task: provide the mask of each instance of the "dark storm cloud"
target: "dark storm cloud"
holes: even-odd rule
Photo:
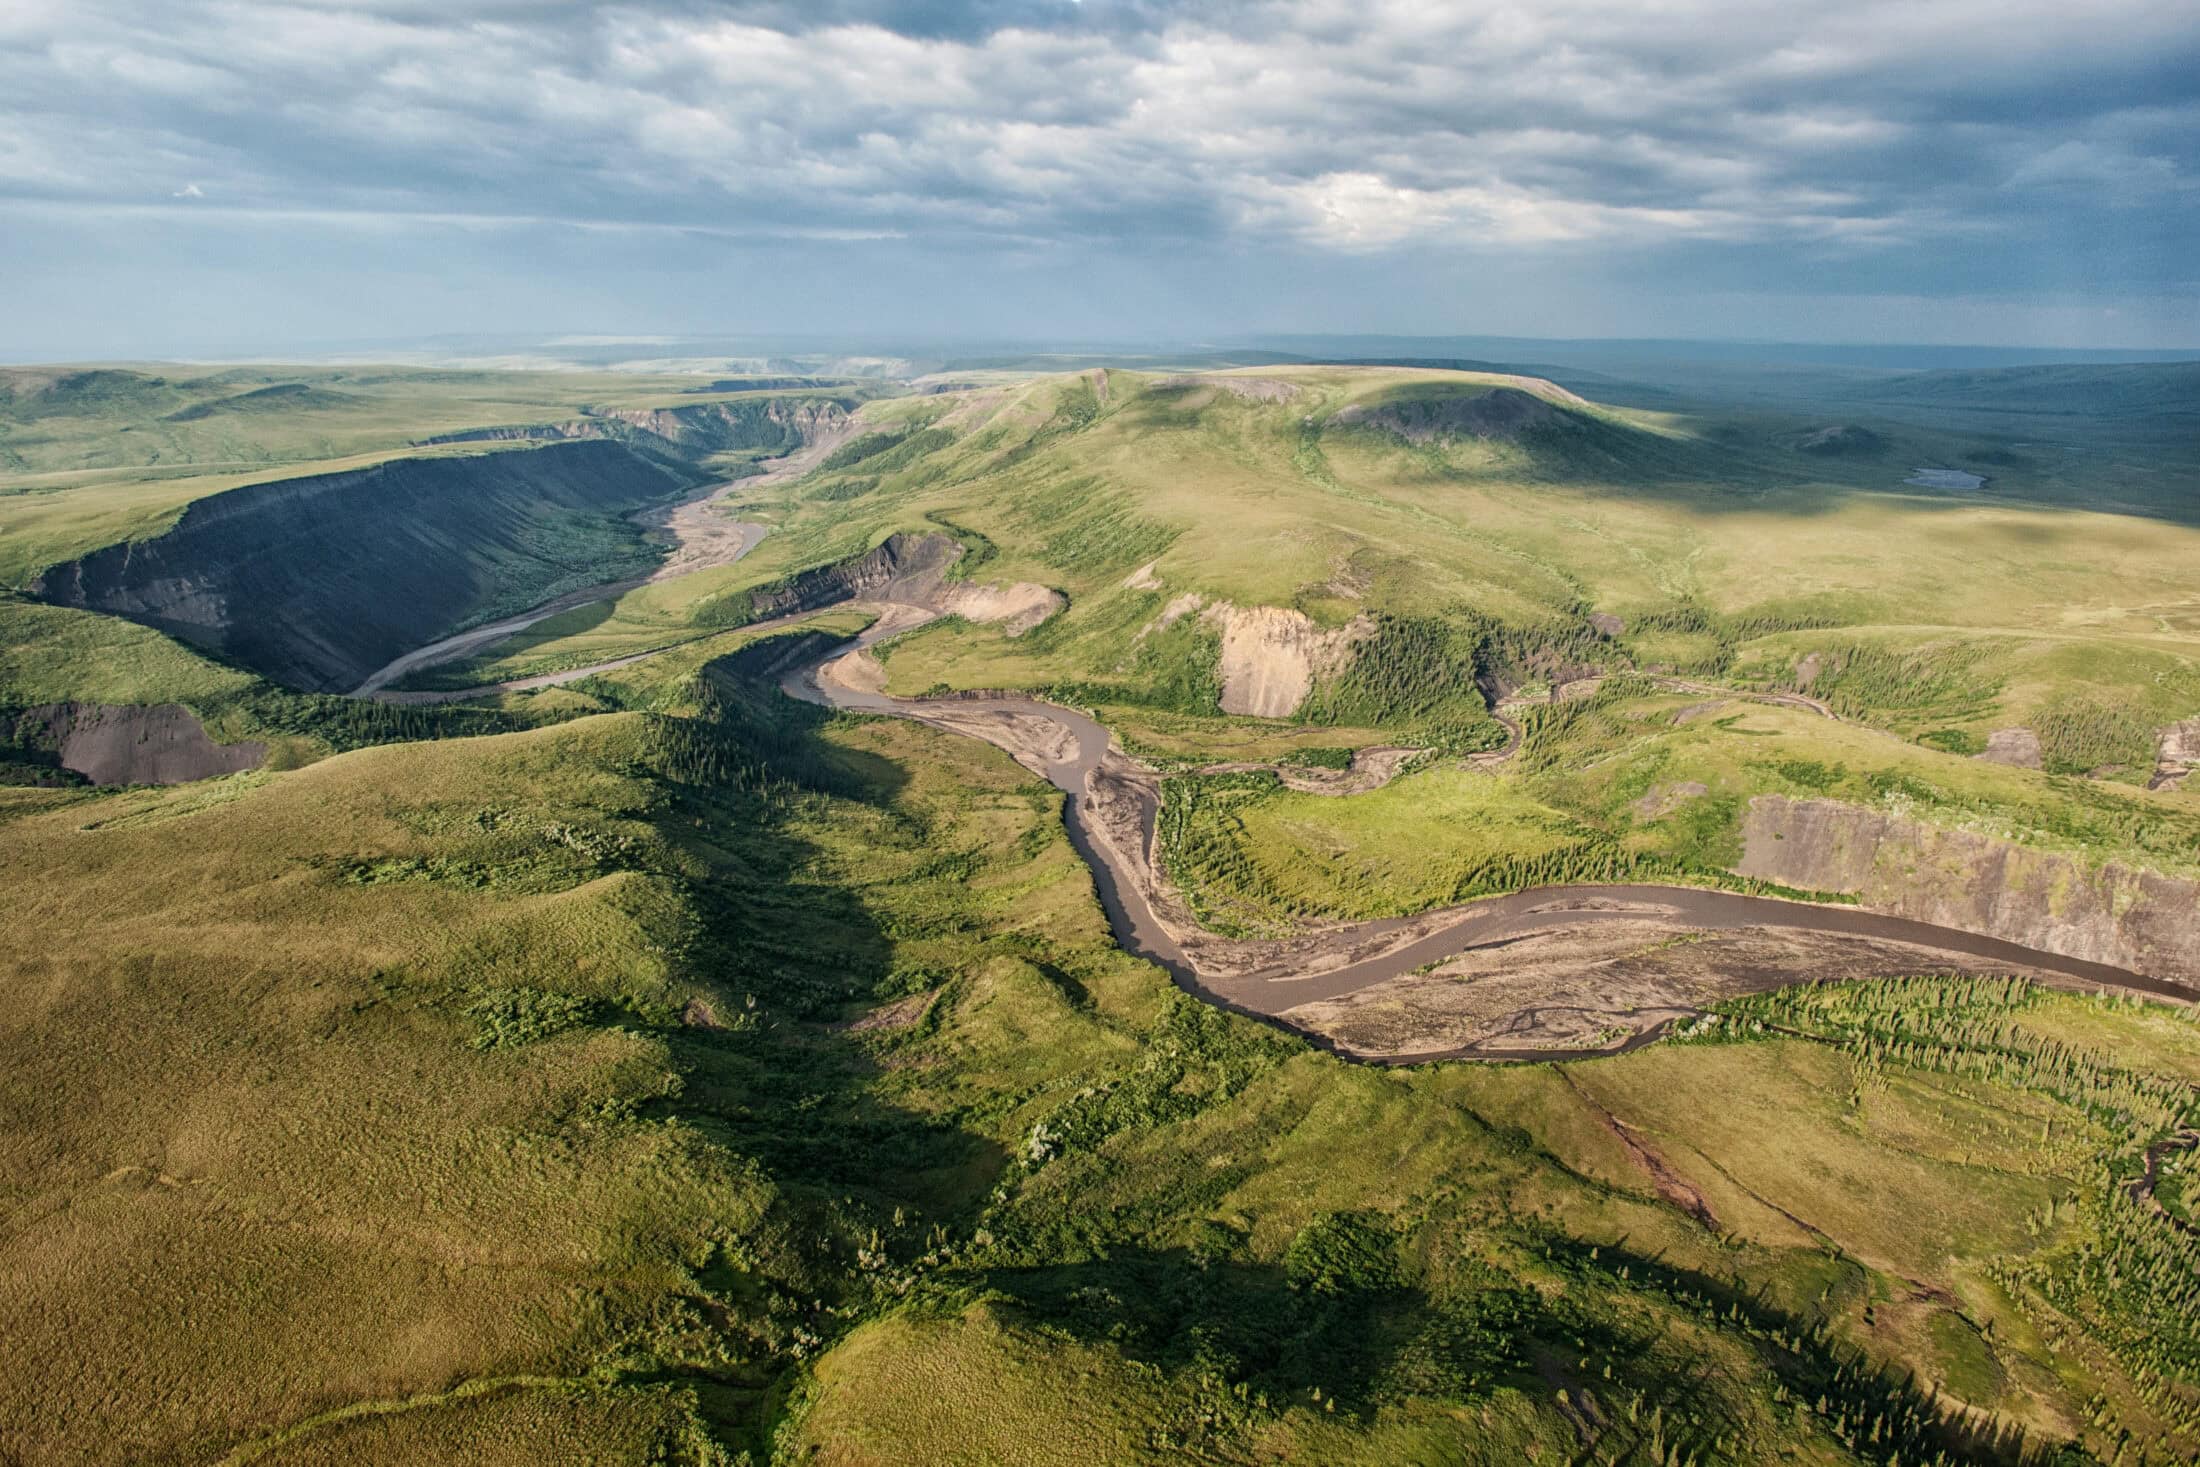
[[[675,0],[613,6],[488,0],[12,0],[0,9],[0,210],[45,224],[156,216],[377,231],[542,226],[739,239],[897,239],[922,250],[1282,252],[1315,260],[1394,254],[1402,261],[1564,254],[1586,270],[1623,261],[1637,275],[1660,259],[1748,257],[1748,273],[1806,291],[1814,279],[1866,280],[1884,292],[2078,290],[2162,299],[2189,297],[2200,200],[2200,31],[2185,0],[1867,0],[1835,6],[1718,0],[1443,3],[1439,0]],[[1948,281],[1950,257],[1971,262],[1961,285]]]

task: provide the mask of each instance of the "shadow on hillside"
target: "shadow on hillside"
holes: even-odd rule
[[[1314,485],[1363,505],[1385,501],[1392,485],[1563,486],[1596,495],[1661,502],[1699,514],[1768,513],[1802,519],[1831,515],[1859,498],[1894,499],[1922,513],[1984,506],[2112,513],[2186,523],[2200,522],[2200,501],[2187,488],[2192,457],[2175,417],[2162,412],[2125,423],[2126,432],[2105,440],[2077,432],[2084,419],[2008,411],[1981,418],[1924,412],[1890,417],[1877,405],[1842,399],[1658,403],[1670,415],[1662,427],[1585,406],[1551,403],[1518,389],[1439,381],[1403,384],[1322,416],[1302,400],[1271,403],[1178,388],[1153,390],[1121,405],[1108,420],[1142,436],[1198,435],[1210,413],[1272,420],[1266,430],[1297,437],[1290,461]],[[1932,488],[1908,482],[1918,468],[1966,468],[1985,480],[1973,489]]]
[[[1032,1326],[1061,1331],[1169,1372],[1194,1372],[1245,1384],[1247,1399],[1265,1397],[1275,1407],[1331,1401],[1356,1410],[1405,1393],[1465,1399],[1534,1368],[1533,1314],[1527,1297],[1505,1288],[1442,1305],[1383,1267],[1328,1269],[1303,1261],[1298,1247],[1284,1265],[1249,1262],[1231,1238],[1229,1257],[1206,1249],[1111,1248],[1106,1257],[1046,1267],[990,1272],[983,1281]]]
[[[966,1223],[1007,1158],[1000,1147],[947,1121],[894,1106],[878,1096],[879,1062],[862,1043],[824,1025],[854,1004],[902,995],[911,981],[896,969],[895,945],[857,891],[815,875],[823,851],[799,828],[824,796],[889,810],[908,780],[899,764],[820,737],[835,715],[779,693],[777,679],[831,638],[811,635],[774,638],[718,660],[704,668],[706,717],[663,722],[667,735],[680,741],[670,806],[660,818],[667,835],[701,860],[690,891],[700,920],[690,959],[720,996],[673,1038],[686,1083],[671,1108],[736,1153],[759,1162],[783,1190],[831,1204],[844,1215],[883,1218],[911,1205],[930,1223]]]

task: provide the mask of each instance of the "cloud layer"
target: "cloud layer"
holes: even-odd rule
[[[1834,7],[1744,0],[1184,0],[789,0],[602,5],[501,0],[15,0],[0,9],[0,211],[49,241],[115,221],[226,222],[263,244],[287,228],[381,233],[557,229],[806,249],[868,242],[870,261],[995,258],[1011,269],[1108,253],[1367,277],[1369,256],[1432,280],[1472,263],[1571,261],[1585,275],[1699,289],[1904,293],[2047,302],[2190,301],[2200,218],[2200,36],[2187,0],[1854,0]]]

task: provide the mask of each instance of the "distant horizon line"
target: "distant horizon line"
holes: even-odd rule
[[[1586,349],[1708,349],[1723,353],[1758,349],[1782,353],[1883,353],[2020,355],[2042,359],[2026,365],[2051,365],[2058,354],[2127,358],[2133,365],[2200,361],[2200,343],[2176,347],[2142,347],[2111,344],[1808,340],[1771,337],[1593,336],[1529,336],[1512,334],[1321,331],[1265,331],[1195,338],[962,336],[903,339],[779,332],[697,333],[559,331],[538,333],[466,332],[421,336],[300,342],[283,346],[212,348],[78,357],[14,355],[0,345],[0,363],[10,368],[155,366],[343,365],[445,354],[464,349],[483,354],[598,352],[620,347],[689,348],[716,346],[720,351],[699,354],[787,356],[823,355],[930,356],[1016,352],[1035,357],[1131,354],[1138,356],[1255,349],[1305,356],[1304,346],[1335,343],[1340,355],[1363,355],[1374,343],[1398,352],[1417,347],[1427,356],[1453,355],[1470,343]],[[666,375],[684,375],[707,368],[678,369],[667,363]],[[387,359],[364,355],[381,351],[393,354]]]

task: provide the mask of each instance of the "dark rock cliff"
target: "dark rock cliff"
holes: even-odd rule
[[[920,604],[934,591],[963,548],[948,536],[937,534],[913,535],[898,532],[863,556],[801,572],[773,586],[759,588],[750,593],[750,611],[754,619],[778,617],[864,598],[897,599]]]
[[[593,567],[567,561],[601,556],[624,535],[631,552],[643,547],[618,518],[678,493],[690,480],[615,443],[598,440],[462,457],[398,459],[371,468],[258,484],[193,502],[172,528],[155,538],[112,546],[45,572],[32,591],[49,602],[120,615],[178,637],[285,684],[317,690],[345,691],[398,654],[453,630],[491,605],[525,600]]]

